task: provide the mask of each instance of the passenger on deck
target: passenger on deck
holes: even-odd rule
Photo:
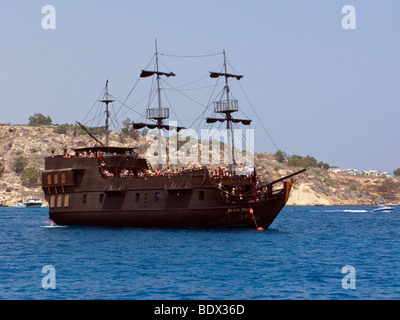
[[[103,175],[107,177],[114,177],[114,174],[109,172],[109,171],[105,169],[103,172]]]
[[[230,166],[226,165],[224,170],[224,174],[225,176],[229,176],[229,167]]]
[[[218,178],[218,174],[217,170],[214,170],[213,173],[213,178]]]

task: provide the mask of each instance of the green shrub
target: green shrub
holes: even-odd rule
[[[50,116],[45,117],[43,114],[39,113],[34,113],[34,115],[29,117],[29,126],[37,126],[50,125],[52,122]]]
[[[284,151],[278,150],[274,155],[276,160],[281,163],[283,163],[285,160],[287,156],[286,153],[282,152]]]
[[[2,176],[5,170],[5,167],[3,163],[1,161],[0,164],[0,178]]]
[[[122,127],[121,131],[124,135],[128,135],[133,138],[136,139],[139,137],[139,132],[138,130],[133,128],[133,121],[129,118],[128,118],[121,122],[123,127]]]
[[[21,174],[21,180],[23,185],[29,187],[35,185],[39,182],[39,179],[41,174],[40,170],[38,170],[32,167],[27,167],[29,168],[25,168]]]
[[[297,155],[292,155],[294,156],[290,156],[287,158],[289,166],[294,167],[303,167],[308,168],[312,167],[324,169],[326,170],[329,169],[329,164],[325,163],[321,161],[317,162],[316,158],[313,157],[308,155],[304,157]]]
[[[25,168],[26,167],[28,163],[28,159],[27,159],[21,155],[16,157],[15,157],[13,161],[13,170],[18,174],[22,173]]]
[[[53,129],[54,133],[62,134],[66,134],[70,126],[67,124],[61,124],[63,125],[58,125]]]

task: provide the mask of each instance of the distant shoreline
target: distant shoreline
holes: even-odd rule
[[[333,173],[321,168],[310,168],[304,173],[299,175],[293,186],[286,206],[375,206],[380,202],[384,202],[389,205],[400,205],[400,176],[390,178],[366,176],[349,176]],[[92,145],[93,141],[88,135],[74,134],[74,128],[66,128],[62,131],[58,130],[56,125],[37,126],[0,124],[0,160],[3,164],[5,169],[0,178],[0,202],[11,207],[17,204],[22,198],[20,177],[13,169],[13,161],[16,156],[24,156],[28,161],[27,166],[40,170],[44,170],[44,160],[54,149],[56,154],[62,154],[64,148],[72,149],[86,145]],[[295,172],[298,168],[289,167],[285,162],[278,162],[273,153],[256,153],[254,158],[257,175],[267,182]],[[121,146],[134,146],[139,148],[138,152],[145,152],[147,140],[141,135],[135,138],[115,132],[110,132],[110,145]],[[44,195],[39,183],[32,186],[24,187],[23,196],[36,196],[44,201]]]

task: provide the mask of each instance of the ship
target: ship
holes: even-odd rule
[[[239,169],[239,164],[235,162],[231,135],[233,122],[249,126],[251,120],[234,118],[233,114],[239,110],[238,101],[233,99],[230,93],[229,81],[235,79],[239,81],[243,75],[228,73],[225,51],[223,51],[224,61],[224,69],[219,72],[210,72],[210,78],[223,78],[225,83],[223,100],[214,101],[214,113],[220,117],[206,117],[206,123],[225,122],[228,135],[228,157],[226,165],[214,170],[205,165],[189,168],[171,169],[169,165],[162,164],[161,140],[161,131],[173,129],[165,122],[169,117],[169,108],[161,107],[160,78],[175,76],[174,72],[163,72],[159,70],[158,52],[156,43],[156,61],[154,70],[141,70],[140,78],[155,77],[157,85],[158,107],[146,109],[146,122],[132,123],[133,128],[140,129],[145,127],[156,131],[158,135],[158,166],[150,163],[149,159],[138,154],[134,146],[109,146],[109,104],[115,100],[109,93],[107,80],[103,99],[99,100],[106,108],[105,143],[96,137],[81,123],[77,122],[95,141],[94,145],[73,149],[73,155],[61,154],[52,154],[45,158],[45,169],[42,173],[42,187],[45,198],[49,205],[49,218],[58,225],[175,228],[255,228],[259,230],[267,229],[275,219],[288,200],[290,192],[296,176],[307,169],[301,170],[267,183],[261,182],[255,169],[245,172]],[[174,130],[179,131],[186,128],[175,126]]]

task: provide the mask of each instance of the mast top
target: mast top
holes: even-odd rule
[[[152,71],[146,70],[142,70],[140,76],[142,78],[149,77],[157,74],[157,86],[158,104],[157,108],[147,108],[146,118],[158,121],[157,122],[157,127],[160,129],[164,127],[162,121],[169,118],[169,108],[162,107],[161,99],[161,95],[160,78],[162,76],[171,77],[176,75],[172,72],[168,72],[170,73],[159,71],[159,64],[158,55],[157,40],[155,40],[155,46],[156,66],[156,70]]]
[[[109,133],[109,117],[108,104],[113,102],[116,100],[109,99],[108,86],[109,81],[108,78],[106,82],[105,95],[105,99],[100,100],[98,101],[106,104],[106,121],[105,125],[106,131],[106,139],[105,146],[108,147]]]
[[[238,100],[230,99],[230,90],[228,80],[228,78],[235,78],[239,81],[244,75],[231,74],[227,72],[227,65],[225,49],[223,50],[224,60],[224,71],[226,71],[222,73],[218,72],[210,72],[210,78],[217,78],[221,76],[225,77],[225,81],[226,83],[225,87],[226,95],[226,100],[222,100],[214,102],[214,113],[226,113],[226,119],[228,122],[232,119],[230,115],[231,113],[239,111]],[[208,118],[206,119],[212,121],[212,118]],[[248,122],[245,120],[244,124]]]
[[[210,70],[210,77],[213,78],[217,78],[221,76],[223,76],[226,78],[226,82],[230,77],[237,78],[235,79],[240,80],[243,76],[244,75],[239,75],[227,73],[227,67],[226,56],[225,49],[223,50],[224,60],[224,68],[225,72],[223,73],[215,72],[211,72]]]
[[[116,100],[109,99],[108,86],[109,81],[107,78],[106,83],[106,87],[105,98],[107,99],[97,100],[100,102],[106,103],[108,106],[108,103],[113,102]]]

